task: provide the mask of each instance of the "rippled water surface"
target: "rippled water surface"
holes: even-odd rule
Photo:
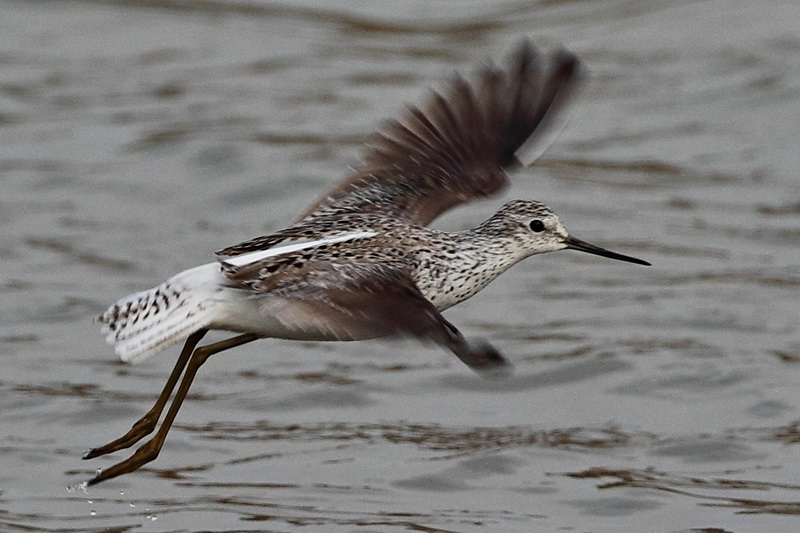
[[[800,122],[800,3],[792,1],[505,1],[303,2],[134,0],[126,2],[4,2],[0,8],[0,498],[0,531],[430,531],[796,531],[800,518],[800,207],[798,126]],[[82,452],[122,434],[154,401],[175,361],[177,347],[137,367],[118,363],[91,318],[119,297],[210,259],[213,250],[281,227],[343,173],[375,126],[455,71],[502,52],[523,34],[546,47],[563,45],[581,55],[592,73],[569,126],[536,166],[519,174],[506,197],[535,198],[551,205],[577,237],[652,261],[650,269],[565,251],[527,260],[447,316],[469,335],[490,338],[516,365],[516,375],[504,381],[482,381],[446,352],[413,343],[305,343],[264,340],[211,359],[202,370],[159,458],[142,470],[82,492],[66,490],[127,454],[81,462]],[[437,227],[461,229],[477,225],[505,200],[497,199],[448,214]]]

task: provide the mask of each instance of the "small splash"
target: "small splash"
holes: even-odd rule
[[[73,485],[67,487],[67,491],[70,493],[73,493],[77,491],[80,491],[86,494],[88,491],[87,486],[88,488],[88,483],[89,482],[86,481]]]

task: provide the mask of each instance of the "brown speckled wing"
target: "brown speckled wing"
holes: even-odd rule
[[[287,326],[304,328],[317,329],[340,340],[357,340],[390,336],[405,335],[417,337],[430,337],[436,328],[438,310],[424,298],[408,275],[391,264],[371,265],[356,263],[323,272],[316,271],[286,284],[279,282],[273,287],[265,301],[266,309]]]
[[[277,246],[289,243],[323,238],[327,236],[362,230],[369,230],[375,228],[376,220],[368,215],[357,213],[346,213],[320,217],[310,220],[303,221],[290,227],[271,234],[254,238],[220,250],[214,253],[221,262],[228,258],[251,252],[267,250]]]
[[[294,266],[284,263],[275,269],[276,262],[261,265],[259,270],[248,269],[229,276],[233,284],[264,295],[260,305],[263,311],[281,322],[287,329],[296,331],[304,338],[316,338],[322,340],[359,340],[386,337],[406,336],[432,341],[449,349],[471,368],[484,375],[508,368],[506,360],[488,344],[468,342],[454,326],[445,320],[435,306],[424,297],[412,280],[403,257],[399,255],[395,257],[386,256],[381,262],[367,261],[352,258],[345,262],[326,260],[321,258],[313,259],[299,266]]]
[[[434,93],[420,107],[411,107],[401,119],[387,123],[370,144],[370,149],[352,174],[336,186],[302,215],[301,220],[339,212],[371,213],[400,218],[409,223],[425,225],[451,207],[496,193],[509,183],[505,171],[519,164],[515,154],[524,145],[529,146],[540,136],[561,108],[566,97],[576,85],[579,77],[579,64],[575,56],[560,50],[544,61],[530,43],[525,40],[512,54],[505,69],[490,65],[482,67],[468,80],[457,76],[442,94]]]

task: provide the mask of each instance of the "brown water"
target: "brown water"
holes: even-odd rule
[[[0,531],[430,531],[797,531],[800,526],[800,254],[800,3],[791,0],[527,2],[428,1],[380,2],[197,2],[133,0],[126,2],[4,2],[0,8],[0,194]],[[509,196],[548,202],[577,237],[652,261],[648,269],[565,251],[528,260],[447,316],[468,334],[489,338],[517,365],[514,378],[484,382],[445,352],[412,343],[305,344],[266,339],[211,360],[201,372],[158,461],[138,472],[82,492],[66,490],[127,454],[83,462],[82,451],[121,435],[154,401],[175,359],[177,348],[135,368],[118,363],[91,318],[119,296],[154,285],[176,271],[210,260],[212,251],[282,226],[343,172],[373,127],[456,69],[499,54],[522,34],[546,46],[565,45],[587,61],[593,76],[566,131],[536,167],[517,176]],[[504,201],[499,199],[449,214],[438,226],[460,229],[478,224]]]

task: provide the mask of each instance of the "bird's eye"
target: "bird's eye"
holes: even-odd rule
[[[537,233],[541,232],[545,230],[545,226],[543,222],[542,221],[538,219],[534,219],[529,223],[530,228],[533,232]]]

